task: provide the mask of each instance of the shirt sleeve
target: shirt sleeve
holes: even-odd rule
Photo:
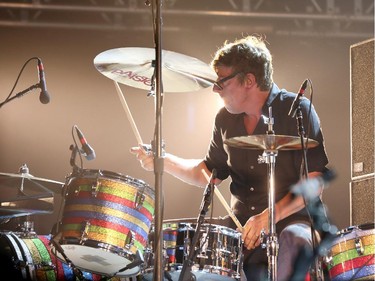
[[[223,142],[222,129],[221,129],[223,122],[223,109],[218,112],[215,118],[214,126],[212,135],[206,156],[205,157],[204,161],[208,169],[211,171],[216,168],[217,174],[217,178],[221,180],[227,179],[230,173],[229,168],[227,163],[228,155],[224,148]]]

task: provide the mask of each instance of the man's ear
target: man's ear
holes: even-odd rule
[[[250,73],[248,73],[245,75],[244,82],[246,87],[252,87],[256,86],[256,80],[254,74]]]

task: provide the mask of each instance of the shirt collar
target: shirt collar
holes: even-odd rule
[[[268,107],[269,107],[280,92],[280,90],[276,84],[274,83],[273,83],[269,93],[268,98],[263,107],[263,112],[268,112]]]

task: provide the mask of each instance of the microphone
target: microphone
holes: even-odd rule
[[[87,160],[92,160],[96,158],[96,156],[95,152],[92,147],[88,144],[83,134],[79,129],[77,126],[75,126],[78,137],[82,146],[82,151],[83,149],[84,154],[83,154]],[[80,151],[81,153],[83,152],[81,151]]]
[[[314,200],[312,199],[318,198],[321,192],[321,187],[323,187],[325,183],[327,183],[333,180],[336,176],[335,172],[331,170],[328,169],[323,172],[321,176],[314,177],[303,180],[293,185],[292,184],[291,191],[292,193],[298,195],[302,195],[309,201]]]
[[[42,61],[38,57],[38,62],[39,80],[39,87],[41,90],[39,99],[42,104],[46,104],[50,102],[50,97],[48,93],[46,84],[45,77],[44,69]]]
[[[205,192],[204,190],[204,195],[203,199],[201,203],[200,210],[201,208],[201,213],[205,215],[208,210],[209,207],[211,202],[212,195],[214,191],[215,186],[214,185],[214,180],[216,179],[217,173],[216,169],[213,169],[212,172],[210,180],[206,187]]]
[[[294,119],[296,112],[296,111],[299,105],[299,99],[303,96],[305,91],[307,87],[308,79],[306,79],[302,84],[299,91],[292,104],[290,110],[288,114],[288,116],[292,116]]]

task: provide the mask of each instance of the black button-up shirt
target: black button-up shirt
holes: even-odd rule
[[[244,114],[231,114],[223,107],[216,115],[213,134],[205,162],[209,170],[217,169],[217,178],[223,180],[231,176],[230,190],[232,195],[231,207],[243,225],[249,217],[258,214],[268,207],[268,179],[269,175],[267,163],[259,163],[258,158],[263,155],[264,150],[233,147],[224,144],[224,140],[235,137],[248,135],[244,123]],[[267,118],[269,114],[269,107],[272,107],[272,116],[274,120],[273,130],[276,135],[299,136],[296,117],[287,116],[296,94],[279,89],[274,83],[267,100],[262,109],[262,115]],[[300,149],[294,150],[286,150],[280,149],[276,153],[274,174],[275,184],[275,202],[279,200],[289,192],[292,185],[296,183],[301,177],[302,153]],[[309,172],[316,171],[323,171],[328,163],[328,158],[325,151],[324,142],[319,118],[313,106],[309,117],[310,100],[302,96],[300,103],[303,119],[304,129],[309,138],[319,142],[318,146],[307,149],[307,162]],[[252,135],[264,135],[268,131],[268,126],[261,117]],[[302,211],[293,216],[295,220],[305,216]]]

